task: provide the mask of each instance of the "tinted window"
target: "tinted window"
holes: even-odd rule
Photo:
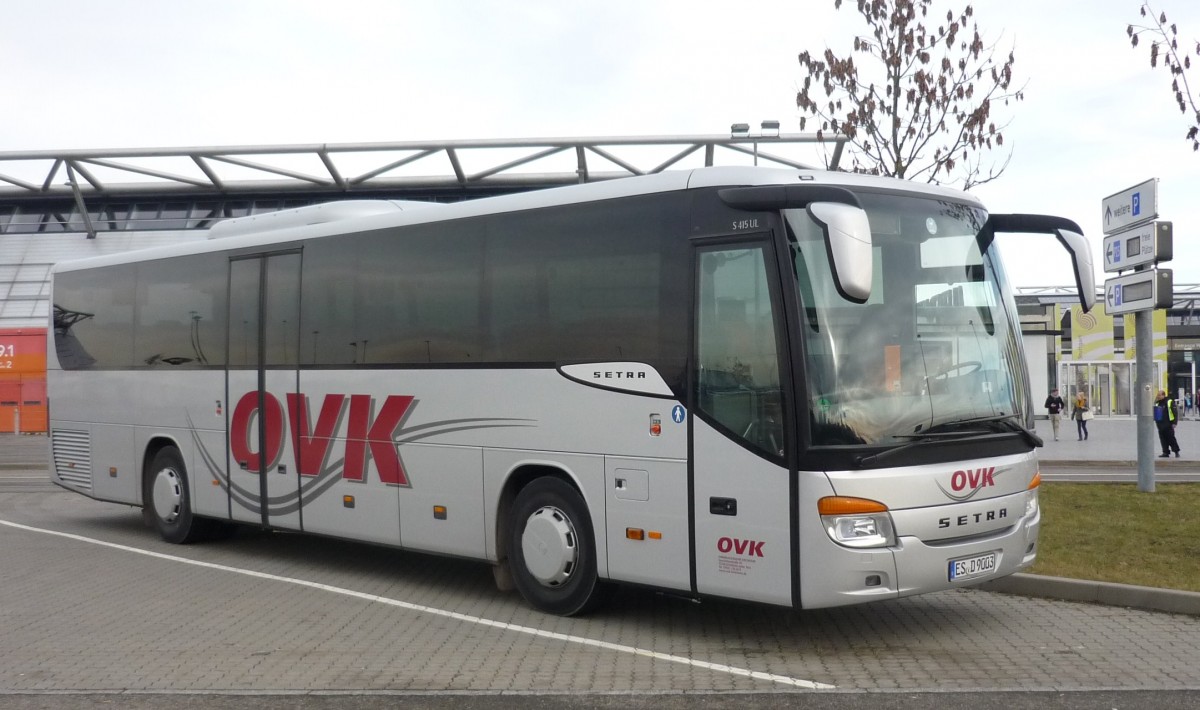
[[[488,229],[488,261],[490,269],[490,343],[494,357],[501,361],[555,362],[593,360],[658,362],[672,347],[663,342],[678,339],[682,344],[682,321],[673,323],[663,317],[668,303],[681,297],[669,289],[672,282],[686,289],[686,278],[671,279],[664,268],[664,243],[676,226],[668,219],[660,198],[582,205],[495,216]]]
[[[644,361],[657,367],[672,387],[683,388],[687,347],[690,258],[679,216],[682,196],[671,195],[569,206],[399,228],[368,234],[314,240],[305,245],[300,364],[551,364],[576,361]]]
[[[356,245],[352,236],[319,240],[305,244],[303,260],[300,363],[304,365],[344,365],[353,363],[356,358],[356,316],[354,306],[355,283],[359,266]]]
[[[263,303],[265,310],[263,314],[264,336],[264,362],[267,367],[295,367],[298,363],[298,313],[300,301],[299,279],[300,275],[300,255],[296,253],[286,254],[277,254],[266,257]]]
[[[233,260],[229,262],[229,309],[228,368],[233,369],[254,369],[260,366],[260,287],[262,260],[258,258]]]
[[[479,221],[467,220],[316,241],[306,245],[301,359],[303,364],[365,364],[472,363],[484,361],[481,344],[481,290],[483,286],[483,241]]]
[[[772,292],[762,246],[724,248],[702,253],[699,260],[697,333],[699,372],[699,404],[704,411],[731,432],[756,448],[775,455],[783,454],[782,393]]]
[[[109,368],[128,367],[133,364],[133,335],[135,272],[132,264],[107,268],[61,273],[55,277],[54,294],[54,320],[57,353],[63,369]]]
[[[153,367],[192,368],[208,365],[223,366],[225,351],[226,294],[225,274],[228,262],[224,255],[197,255],[142,263],[137,266],[137,311],[134,352],[134,364]]]

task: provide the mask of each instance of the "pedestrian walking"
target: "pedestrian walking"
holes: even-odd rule
[[[1163,453],[1159,457],[1169,457],[1172,451],[1178,459],[1180,455],[1180,447],[1175,436],[1175,429],[1178,418],[1175,400],[1167,395],[1166,391],[1160,389],[1155,400],[1154,417]]]
[[[1059,394],[1058,388],[1053,388],[1046,400],[1044,405],[1048,412],[1052,428],[1055,442],[1059,440],[1062,413],[1065,408],[1065,403]]]
[[[1087,423],[1092,417],[1092,413],[1088,404],[1086,395],[1082,392],[1078,392],[1075,399],[1071,417],[1076,421],[1078,438],[1081,441],[1088,439],[1088,434]]]

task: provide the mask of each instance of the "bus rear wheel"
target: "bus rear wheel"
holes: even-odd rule
[[[143,492],[144,516],[159,533],[164,540],[176,544],[186,544],[211,537],[214,531],[214,521],[194,518],[191,509],[189,482],[181,454],[174,446],[167,446],[157,452],[144,475]]]
[[[566,616],[581,614],[593,610],[608,598],[611,587],[598,579],[592,524],[582,497],[571,485],[557,478],[543,477],[533,481],[518,493],[512,508],[513,532],[508,541],[508,554],[515,584],[522,595],[532,606],[545,612]]]

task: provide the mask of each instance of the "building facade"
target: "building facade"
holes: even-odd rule
[[[1047,392],[1057,386],[1063,399],[1070,401],[1082,391],[1097,416],[1129,417],[1137,415],[1136,351],[1137,347],[1133,314],[1111,316],[1106,313],[1101,296],[1092,312],[1084,314],[1065,288],[1021,288],[1017,296],[1033,392]],[[1178,399],[1182,407],[1189,400],[1193,402],[1198,383],[1194,351],[1200,344],[1200,315],[1197,311],[1200,285],[1177,285],[1175,289],[1175,304],[1172,309],[1154,311],[1152,315],[1153,348],[1153,390],[1166,389]]]

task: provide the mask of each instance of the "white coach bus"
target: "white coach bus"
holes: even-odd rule
[[[147,521],[173,544],[212,538],[240,525],[314,533],[490,562],[501,589],[515,586],[532,606],[556,614],[581,614],[601,602],[615,582],[697,597],[726,597],[801,608],[843,605],[945,589],[1013,573],[1035,560],[1040,519],[1032,402],[1013,297],[993,239],[998,232],[1046,233],[1069,250],[1085,308],[1095,299],[1090,249],[1075,223],[1049,216],[989,215],[971,194],[909,182],[816,170],[706,168],[441,205],[367,201],[330,204],[231,220],[212,227],[209,240],[60,264],[54,270],[48,373],[53,481],[88,497],[142,507]]]

